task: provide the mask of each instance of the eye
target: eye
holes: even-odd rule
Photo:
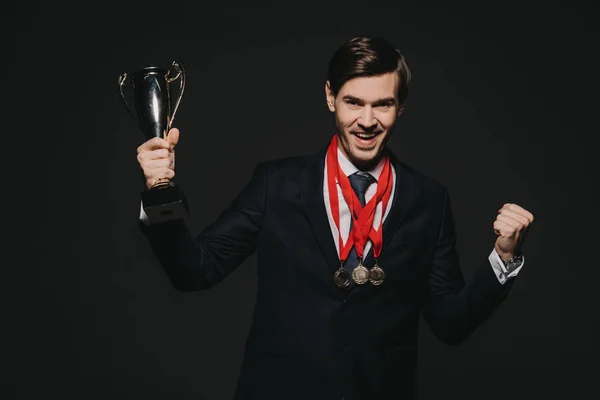
[[[360,107],[360,103],[358,101],[350,99],[348,99],[347,101],[346,99],[346,104],[351,108],[358,108]]]

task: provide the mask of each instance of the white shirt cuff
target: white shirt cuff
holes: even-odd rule
[[[524,255],[523,258],[522,263],[509,274],[505,267],[504,263],[500,257],[497,253],[495,249],[493,249],[489,256],[489,261],[500,284],[504,284],[507,280],[516,276],[524,265],[525,261]]]
[[[140,211],[139,220],[143,222],[146,226],[150,225],[149,219],[146,213],[145,212],[143,205],[143,201],[140,201]]]

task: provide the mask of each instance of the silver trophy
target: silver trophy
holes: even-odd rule
[[[156,137],[166,138],[174,120],[177,111],[185,88],[185,73],[183,68],[178,62],[174,61],[169,68],[149,66],[129,74],[125,72],[119,76],[119,93],[127,110],[139,127],[147,140]],[[188,211],[180,187],[169,179],[165,177],[157,180],[151,188],[142,192],[142,200],[145,211],[151,223],[162,222],[187,217]],[[172,84],[175,80],[180,80],[177,100],[173,103]]]

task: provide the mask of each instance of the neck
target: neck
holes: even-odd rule
[[[383,158],[383,154],[377,158],[370,160],[354,160],[349,158],[350,161],[361,171],[369,171],[374,169],[381,160]]]

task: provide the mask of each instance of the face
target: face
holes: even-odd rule
[[[326,95],[328,107],[335,115],[339,147],[342,152],[357,168],[365,170],[374,167],[380,160],[396,120],[403,110],[398,101],[397,91],[398,87],[398,77],[395,72],[369,77],[360,77],[349,80],[341,87],[336,97],[334,96],[329,86],[329,80],[326,85]]]

